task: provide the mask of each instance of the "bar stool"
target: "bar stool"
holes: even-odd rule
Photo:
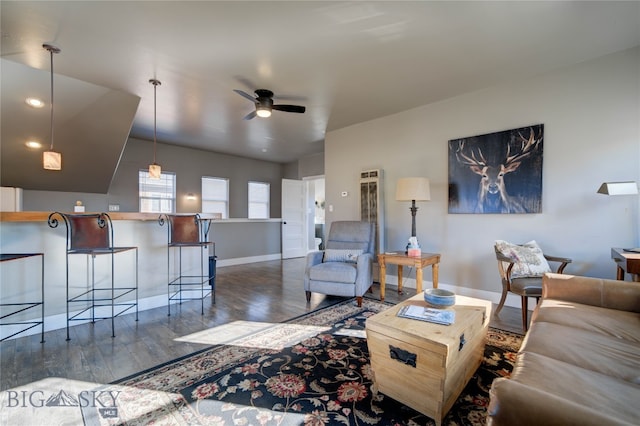
[[[44,314],[45,310],[44,297],[44,253],[30,253],[8,254],[0,254],[0,262],[4,262],[20,260],[36,257],[40,257],[41,261],[40,272],[41,276],[39,300],[27,301],[17,301],[10,303],[0,303],[0,309],[8,308],[9,313],[2,313],[0,317],[0,326],[8,326],[13,327],[12,330],[18,330],[0,340],[3,341],[15,336],[40,325],[41,327],[41,339],[40,343],[44,343]],[[40,320],[33,319],[4,321],[12,316],[14,318],[21,313],[29,311],[36,307],[41,307]],[[22,289],[27,291],[25,283],[15,283],[16,286],[21,286]],[[5,295],[4,290],[1,294]]]
[[[90,321],[94,324],[96,320],[105,319],[111,319],[112,337],[115,337],[115,317],[121,315],[135,307],[136,316],[135,320],[138,321],[138,248],[134,246],[120,247],[113,246],[113,226],[110,216],[106,213],[71,214],[67,213],[54,212],[49,215],[48,223],[51,228],[56,228],[61,218],[66,226],[66,283],[67,341],[70,340],[69,329],[70,321]],[[91,282],[86,284],[89,289],[78,294],[70,295],[70,256],[79,255],[85,255],[91,259],[91,265],[87,267],[87,272],[91,271]],[[115,254],[129,251],[135,251],[135,283],[131,285],[115,287]],[[95,264],[96,256],[108,256],[110,263],[110,276],[107,280],[107,285],[96,283],[96,273]],[[77,303],[85,307],[78,312],[71,314],[70,306]],[[135,301],[127,301],[121,298],[133,292],[135,293]]]
[[[187,215],[161,214],[158,220],[161,226],[167,225],[168,242],[167,247],[168,308],[168,316],[171,316],[171,301],[177,301],[180,305],[182,301],[201,300],[201,314],[204,315],[204,299],[214,291],[214,286],[210,285],[210,276],[205,274],[203,252],[213,243],[207,242],[210,220],[204,220],[197,214]],[[183,274],[183,249],[196,249],[199,256],[200,274]],[[174,260],[177,264],[178,273],[171,279],[171,256],[172,250]],[[177,261],[175,250],[177,248]]]

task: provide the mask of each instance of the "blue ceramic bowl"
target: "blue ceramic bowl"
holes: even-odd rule
[[[455,293],[447,290],[441,289],[435,289],[431,288],[424,291],[424,298],[426,303],[431,307],[440,309],[449,307],[455,304]]]

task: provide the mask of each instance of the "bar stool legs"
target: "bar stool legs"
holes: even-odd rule
[[[209,220],[202,220],[199,215],[176,215],[164,214],[159,217],[159,224],[163,226],[167,224],[168,231],[167,256],[168,308],[168,316],[171,316],[171,308],[172,302],[180,304],[184,301],[200,300],[201,310],[201,315],[204,315],[204,300],[213,290],[210,285],[210,277],[205,272],[203,253],[212,243],[207,241],[208,226],[205,231],[205,223],[209,224]],[[183,259],[183,249],[198,253],[200,266],[199,274],[196,272],[183,271],[183,260],[187,261],[190,259]],[[173,270],[177,270],[177,276],[171,276],[172,251],[175,265]],[[191,263],[189,266],[191,271],[197,268]]]
[[[113,227],[109,215],[105,213],[73,214],[54,212],[49,216],[48,223],[50,227],[57,228],[60,219],[65,222],[67,233],[66,264],[66,302],[67,316],[66,320],[67,330],[66,341],[70,340],[70,321],[89,321],[94,324],[96,320],[105,319],[111,319],[111,335],[115,338],[115,318],[134,308],[136,312],[136,322],[138,318],[138,248],[134,246],[120,247],[113,246]],[[91,280],[87,285],[88,289],[78,294],[71,294],[70,271],[70,261],[73,255],[85,255],[90,258]],[[116,287],[115,282],[115,255],[125,252],[135,252],[135,283]],[[100,285],[96,281],[96,257],[108,257],[110,264],[110,279],[109,286]],[[135,292],[135,300],[125,300],[124,296]],[[80,306],[80,311],[72,314],[71,310],[72,306]]]
[[[40,325],[41,329],[41,338],[40,343],[44,343],[44,319],[45,313],[44,290],[44,253],[30,253],[8,254],[3,254],[0,254],[0,262],[12,261],[26,259],[34,257],[40,257],[41,262],[40,296],[39,300],[15,302],[0,303],[0,308],[7,308],[11,312],[0,315],[0,326],[7,326],[14,327],[14,330],[19,329],[11,334],[0,339],[1,342]],[[18,320],[6,322],[5,319],[10,318],[40,306],[40,320],[35,319],[23,320]],[[21,287],[25,283],[20,283]]]

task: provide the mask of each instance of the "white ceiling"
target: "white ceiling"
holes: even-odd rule
[[[2,59],[49,72],[49,54],[41,45],[49,42],[63,49],[54,59],[56,74],[141,98],[133,123],[131,136],[153,140],[153,86],[147,81],[153,77],[161,81],[157,94],[158,141],[278,162],[288,162],[308,154],[322,151],[325,132],[481,89],[507,81],[525,81],[530,76],[640,45],[640,2],[541,2],[455,2],[451,1],[299,2],[144,1],[19,2],[1,1]],[[251,102],[232,91],[238,89],[248,92],[264,87],[285,98],[275,103],[301,104],[307,107],[305,115],[275,111],[270,119],[242,120],[253,108]],[[44,74],[44,98],[48,99],[48,74]],[[3,80],[2,97],[14,86]],[[20,127],[29,123],[9,123]]]

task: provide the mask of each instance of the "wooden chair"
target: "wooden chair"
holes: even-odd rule
[[[501,253],[496,245],[494,246],[500,275],[502,283],[502,295],[499,303],[494,315],[498,316],[506,300],[508,291],[521,296],[523,330],[526,332],[528,328],[528,297],[536,297],[536,304],[542,295],[542,277],[513,277],[511,276],[515,261]],[[553,256],[544,254],[546,261],[560,263],[556,272],[562,274],[565,268],[573,260],[569,258]]]

